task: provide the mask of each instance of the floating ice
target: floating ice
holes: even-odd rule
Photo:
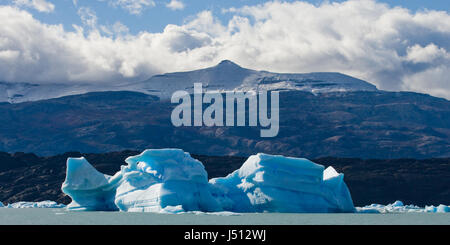
[[[349,191],[343,180],[343,175],[337,173],[331,166],[324,171],[324,167],[302,158],[295,158],[262,154],[250,156],[240,169],[223,178],[216,178],[210,180],[213,195],[220,203],[224,210],[235,212],[285,212],[302,213],[306,212],[310,213],[345,212],[354,212],[354,206]]]
[[[73,201],[68,207],[69,210],[117,210],[135,212],[165,212],[176,213],[188,211],[202,211],[209,212],[222,210],[210,193],[207,174],[201,162],[192,158],[189,154],[177,149],[167,149],[163,150],[147,150],[137,156],[130,157],[126,159],[127,166],[122,166],[120,171],[111,177],[100,173],[83,158],[69,158],[67,162],[67,176],[62,188],[63,192],[69,195]]]
[[[0,200],[0,207],[4,207],[4,205]]]
[[[218,203],[211,195],[208,182],[207,173],[203,165],[200,161],[193,159],[189,154],[177,149],[167,149],[163,150],[146,150],[142,154],[125,159],[129,166],[122,166],[120,173],[122,178],[117,186],[115,198],[115,203],[118,208],[123,211],[170,212],[176,213],[186,211],[204,211],[209,212],[222,210]]]
[[[53,201],[42,201],[40,202],[18,202],[11,204],[9,204],[5,207],[8,208],[62,208],[67,207],[63,204],[59,204]]]
[[[121,176],[116,176],[112,177],[99,172],[83,157],[81,158],[69,158],[67,161],[67,167],[66,178],[62,186],[62,191],[71,197],[72,201],[67,208],[71,210],[94,211],[105,211],[118,210],[114,203],[117,183]]]
[[[189,154],[177,149],[164,149],[162,150],[146,150],[142,154],[125,159],[128,166],[122,166],[120,171],[113,176],[104,175],[96,170],[83,158],[69,158],[67,162],[67,176],[62,188],[63,192],[69,195],[73,201],[68,207],[69,210],[117,210],[133,212],[149,212],[172,213],[195,212],[354,212],[354,207],[349,191],[343,180],[343,176],[330,167],[325,170],[323,166],[314,163],[306,159],[260,154],[252,156],[246,161],[240,169],[223,178],[212,179],[208,182],[207,174],[202,163],[192,158]]]
[[[436,207],[432,206],[426,206],[425,208],[425,212],[440,213],[449,213],[450,211],[450,206],[445,206],[447,205],[440,204],[440,205]]]
[[[450,212],[450,206],[442,205],[442,204],[436,207],[434,206],[427,206],[424,208],[414,205],[405,205],[400,201],[396,201],[392,204],[385,205],[377,204],[372,204],[367,206],[361,207],[356,208],[357,212],[362,213],[413,213],[411,212],[418,213],[446,213]]]
[[[167,206],[163,209],[161,209],[160,213],[172,213],[170,214],[177,213],[185,213],[184,208],[183,210],[182,205],[177,205],[179,206]]]

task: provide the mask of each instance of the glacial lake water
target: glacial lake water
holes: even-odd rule
[[[450,213],[418,213],[388,214],[296,214],[270,213],[258,213],[225,215],[213,214],[194,214],[190,213],[182,214],[129,213],[121,212],[70,212],[63,209],[20,209],[0,208],[0,225],[450,225]]]

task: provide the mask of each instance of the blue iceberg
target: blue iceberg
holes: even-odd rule
[[[120,171],[113,176],[109,176],[99,172],[83,158],[69,158],[67,162],[67,175],[61,190],[72,198],[72,203],[66,207],[70,210],[99,210],[103,211],[116,210],[132,212],[146,212],[177,213],[190,211],[215,212],[305,212],[313,213],[344,212],[351,212],[355,211],[350,193],[343,179],[343,174],[339,174],[331,166],[327,169],[306,159],[262,154],[253,155],[237,170],[225,177],[208,180],[207,172],[201,162],[192,158],[190,154],[178,149],[163,149],[159,150],[146,150],[142,154],[125,159],[127,166],[122,166]]]
[[[317,213],[354,212],[354,208],[350,193],[343,179],[343,174],[339,174],[331,167],[326,169],[322,166],[303,158],[295,158],[262,154],[258,154],[249,157],[242,167],[226,177],[210,179],[212,193],[220,203],[224,210],[236,212],[278,212],[301,213]]]
[[[4,205],[0,200],[0,207],[4,207]]]
[[[115,198],[115,205],[122,211],[134,211],[159,212],[163,211],[168,212],[197,211],[213,212],[222,210],[220,206],[211,194],[206,170],[201,162],[192,158],[189,154],[177,149],[168,149],[164,150],[146,150],[142,154],[125,159],[129,166],[122,166],[120,173],[121,179],[118,183]]]
[[[121,177],[118,173],[114,177],[103,174],[97,171],[85,158],[81,157],[82,158],[68,158],[67,163],[66,178],[62,186],[62,191],[71,197],[72,201],[67,208],[71,210],[90,211],[112,211],[119,210],[114,203],[117,184]]]

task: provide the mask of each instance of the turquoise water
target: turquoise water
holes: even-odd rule
[[[450,225],[450,214],[446,213],[441,214],[431,213],[380,214],[291,214],[273,213],[243,214],[228,216],[209,214],[166,214],[144,213],[104,212],[69,212],[64,209],[14,209],[0,208],[0,225],[212,225],[302,225]]]

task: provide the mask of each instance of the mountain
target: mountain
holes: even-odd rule
[[[376,87],[370,83],[345,75],[338,73],[322,73],[288,74],[273,73],[264,71],[257,71],[243,68],[230,61],[226,60],[213,67],[193,71],[172,73],[156,75],[145,81],[137,82],[112,82],[107,84],[103,83],[99,84],[93,83],[49,84],[15,83],[0,82],[0,102],[18,103],[29,101],[35,101],[91,92],[110,91],[131,91],[154,95],[164,99],[170,98],[173,92],[180,90],[184,90],[192,92],[193,84],[201,82],[206,91],[230,91],[237,90],[244,91],[264,89],[265,90],[297,90],[318,93],[338,91],[377,91]]]
[[[265,71],[257,71],[243,68],[229,60],[224,60],[217,65],[209,68],[186,72],[169,73],[161,75],[156,75],[145,81],[127,85],[131,91],[137,91],[149,94],[155,95],[161,98],[170,98],[173,92],[180,90],[185,90],[189,92],[193,92],[193,83],[202,83],[205,91],[212,91],[221,92],[228,91],[287,90],[304,91],[316,93],[343,91],[376,91],[377,89],[374,85],[358,79],[339,73],[313,73],[297,74],[273,73]]]
[[[119,151],[127,149],[140,150],[148,148],[180,148],[192,153],[207,155],[238,155],[246,156],[260,152],[299,157],[316,158],[329,156],[390,159],[395,158],[421,158],[450,157],[450,101],[418,93],[374,91],[335,92],[314,94],[302,91],[280,91],[280,128],[278,136],[271,138],[260,138],[260,127],[173,127],[169,116],[176,105],[148,94],[120,91],[122,92],[98,92],[39,101],[14,104],[0,102],[0,151],[13,152],[31,152],[41,155],[53,155],[70,151],[77,151],[89,153]]]
[[[119,91],[123,89],[123,85],[88,84],[79,83],[69,84],[42,84],[22,83],[18,83],[0,82],[0,102],[17,103],[25,102],[30,101],[36,101],[62,97],[72,95],[83,94],[94,91]]]
[[[73,84],[69,85],[54,84],[36,85],[24,83],[0,83],[0,99],[10,103],[0,103],[0,151],[13,152],[31,152],[41,155],[52,155],[70,151],[91,152],[108,152],[128,149],[141,150],[148,148],[180,148],[193,153],[209,155],[250,155],[260,152],[312,158],[332,156],[341,157],[377,158],[415,158],[450,157],[450,104],[448,100],[417,93],[380,91],[374,86],[364,81],[337,73],[282,74],[245,69],[230,61],[222,61],[216,66],[200,70],[157,75],[145,81],[130,83],[112,83],[108,85]],[[280,90],[279,133],[275,138],[261,138],[259,127],[174,127],[170,120],[172,111],[176,105],[167,100],[173,91],[182,89],[191,91],[194,82],[201,82],[207,91],[253,90],[266,89]]]

